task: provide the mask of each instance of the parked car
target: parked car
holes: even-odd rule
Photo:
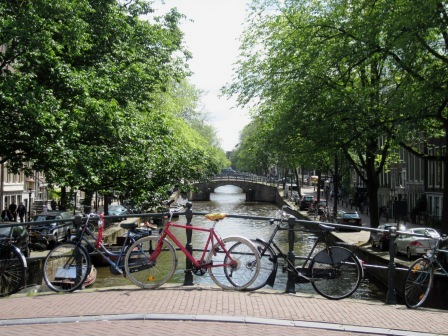
[[[348,211],[338,210],[336,216],[336,223],[339,224],[354,226],[362,226],[362,220],[357,211]]]
[[[8,237],[12,237],[13,239],[12,243],[21,250],[25,257],[29,257],[30,255],[29,240],[29,236],[28,231],[25,226],[16,226],[12,227],[6,224],[0,224],[0,242],[7,239]]]
[[[384,223],[380,225],[379,224],[378,229],[383,230],[388,230],[384,232],[375,231],[371,231],[370,236],[370,241],[372,248],[378,246],[380,250],[384,250],[388,248],[389,246],[390,237],[389,230],[393,227],[397,228],[398,227],[396,223]]]
[[[70,212],[58,211],[47,211],[37,215],[32,218],[32,222],[29,226],[30,236],[30,242],[32,246],[37,249],[53,248],[57,243],[66,241],[73,231],[74,231],[73,224],[74,215]],[[54,222],[50,221],[58,220]]]
[[[301,200],[300,203],[300,210],[307,210],[310,208],[314,201],[314,196],[310,195],[303,195]]]
[[[328,202],[326,201],[328,200],[322,199],[321,198],[318,204],[318,207],[327,207]]]
[[[113,216],[118,216],[128,214],[128,209],[122,205],[109,205],[108,210],[108,215]],[[124,218],[115,218],[111,221],[120,221],[124,220]]]
[[[437,231],[432,228],[413,228],[406,231],[408,233],[413,234],[417,234],[426,235],[427,237],[412,236],[404,234],[400,234],[395,241],[395,250],[396,254],[402,253],[406,255],[409,260],[414,256],[423,255],[435,245],[436,239],[440,237],[440,235]]]

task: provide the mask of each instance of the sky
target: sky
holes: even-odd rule
[[[187,49],[191,52],[193,57],[189,62],[193,75],[189,81],[205,93],[201,102],[209,117],[209,121],[214,127],[221,142],[221,147],[226,151],[233,150],[239,141],[239,133],[250,120],[248,110],[236,106],[235,98],[220,97],[220,90],[223,86],[232,81],[234,64],[239,53],[238,49],[240,45],[239,38],[243,30],[243,25],[246,14],[247,5],[251,0],[167,0],[163,1],[156,1],[158,7],[163,9],[177,7],[178,11],[184,14],[192,21],[182,23],[181,28],[185,34],[184,38]]]

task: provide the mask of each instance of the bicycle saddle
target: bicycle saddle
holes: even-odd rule
[[[216,221],[224,219],[226,216],[226,214],[224,213],[213,213],[209,214],[206,214],[205,217],[206,218],[213,221]]]

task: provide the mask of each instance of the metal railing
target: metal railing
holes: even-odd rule
[[[364,268],[376,268],[387,269],[388,275],[388,289],[386,297],[386,304],[396,304],[395,275],[395,270],[407,271],[407,268],[397,268],[395,264],[395,240],[400,234],[405,235],[421,237],[428,237],[421,234],[415,234],[404,231],[398,231],[394,226],[387,230],[324,222],[314,221],[307,219],[298,219],[292,216],[288,222],[288,228],[282,228],[289,231],[288,240],[289,249],[288,254],[295,257],[293,249],[295,236],[294,231],[298,231],[313,232],[313,227],[317,228],[319,224],[340,228],[345,230],[377,232],[382,233],[389,233],[389,259],[388,266],[362,264]],[[166,217],[167,213],[163,213],[124,214],[117,216],[104,216],[105,219],[140,218],[161,218]],[[180,216],[185,216],[187,221],[187,225],[192,225],[191,222],[194,216],[203,216],[207,214],[206,212],[193,212],[191,209],[191,202],[189,202],[185,211],[176,213]],[[280,221],[281,219],[277,218],[246,215],[239,215],[227,214],[226,217],[261,221],[270,221],[268,220]],[[193,276],[191,264],[187,257],[184,285],[193,285]],[[13,227],[16,226],[27,226],[31,224],[35,224],[38,222],[26,222],[21,223],[11,222],[4,222],[0,224],[1,225]],[[193,252],[192,241],[192,230],[186,230],[187,237],[186,248]],[[41,221],[37,223],[41,224],[48,223],[67,223],[67,219],[53,219],[55,220]],[[301,257],[296,258],[301,260]]]

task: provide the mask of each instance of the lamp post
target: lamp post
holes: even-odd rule
[[[28,208],[28,222],[32,221],[31,220],[31,210],[32,190],[30,187],[28,190],[29,191],[28,206],[29,210]]]

